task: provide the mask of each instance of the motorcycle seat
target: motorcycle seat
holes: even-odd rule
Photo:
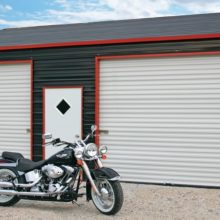
[[[2,154],[2,158],[14,161],[15,162],[19,159],[24,158],[22,154],[14,152],[10,152],[4,151]]]
[[[46,162],[46,160],[35,162],[28,159],[25,159],[23,155],[19,153],[13,152],[8,152],[6,151],[2,153],[2,158],[14,161],[15,162],[17,162],[17,169],[20,171],[27,172],[32,170],[37,169],[44,165]]]
[[[17,167],[18,171],[26,172],[36,169],[40,168],[45,164],[46,164],[47,161],[45,160],[40,161],[36,162],[32,161],[28,159],[22,158],[21,157],[18,161],[18,163]]]

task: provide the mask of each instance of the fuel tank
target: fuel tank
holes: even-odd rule
[[[63,165],[70,165],[72,166],[76,164],[76,159],[74,153],[75,152],[71,149],[64,149],[60,151],[55,154],[49,158],[48,157],[47,162],[48,164]]]

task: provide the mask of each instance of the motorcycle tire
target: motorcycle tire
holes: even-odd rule
[[[20,200],[18,196],[14,196],[12,195],[13,196],[1,195],[0,193],[0,206],[11,206],[15,204]],[[7,168],[4,168],[0,169],[0,181],[7,181],[4,176],[8,176],[8,178],[14,178],[18,175],[16,175],[16,171],[15,171],[12,169]],[[18,183],[18,179],[15,179],[15,183]],[[0,186],[0,190],[5,188],[1,188]],[[10,188],[6,188],[8,189],[10,190]]]
[[[94,204],[98,210],[102,213],[106,215],[115,215],[121,208],[123,204],[124,197],[123,195],[123,191],[121,185],[119,181],[110,181],[107,179],[105,179],[101,178],[103,179],[98,179],[94,180],[95,183],[98,189],[101,194],[101,196],[98,196],[92,188],[91,193],[91,197]]]

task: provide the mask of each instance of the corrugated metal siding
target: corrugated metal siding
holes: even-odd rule
[[[34,119],[34,134],[33,138],[34,144],[34,160],[38,161],[42,159],[42,141],[41,137],[42,131],[42,86],[49,86],[72,85],[81,85],[84,87],[83,98],[83,133],[84,135],[88,133],[90,129],[90,125],[94,123],[95,115],[95,56],[100,55],[116,55],[135,54],[158,53],[165,53],[199,51],[212,51],[219,50],[220,40],[205,40],[201,41],[192,41],[174,42],[129,44],[119,45],[104,45],[58,48],[25,50],[5,51],[0,51],[0,60],[24,60],[32,59],[34,64],[34,101]]]
[[[158,58],[126,59],[101,61],[100,68],[100,129],[109,130],[109,135],[100,135],[101,144],[109,144],[109,157],[105,165],[116,168],[122,176],[122,179],[128,181],[162,183],[197,185],[214,186],[220,186],[220,175],[219,171],[220,167],[220,56],[211,56],[207,57],[192,57]]]
[[[30,96],[31,92],[30,89],[31,81],[30,83],[31,75],[31,64],[11,64],[7,65],[3,64],[0,64],[0,155],[2,151],[12,151],[19,152],[23,154],[28,158],[30,158],[30,135],[26,130],[31,128],[30,115]]]

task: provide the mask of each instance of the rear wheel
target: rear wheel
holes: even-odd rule
[[[97,195],[93,189],[91,191],[91,196],[94,204],[99,211],[104,214],[109,215],[113,215],[117,213],[121,208],[123,203],[123,193],[122,188],[120,182],[116,181],[110,181],[106,179],[96,179],[94,181],[101,195],[102,196]]]
[[[11,180],[15,178],[16,178],[16,173],[13,170],[5,168],[6,169],[0,169],[0,182],[11,182]],[[0,206],[9,206],[13,205],[19,201],[19,198],[17,196],[9,195],[4,195],[0,194]],[[0,190],[10,190],[11,188],[0,187]],[[16,179],[14,181],[14,183],[18,183],[18,180]]]

